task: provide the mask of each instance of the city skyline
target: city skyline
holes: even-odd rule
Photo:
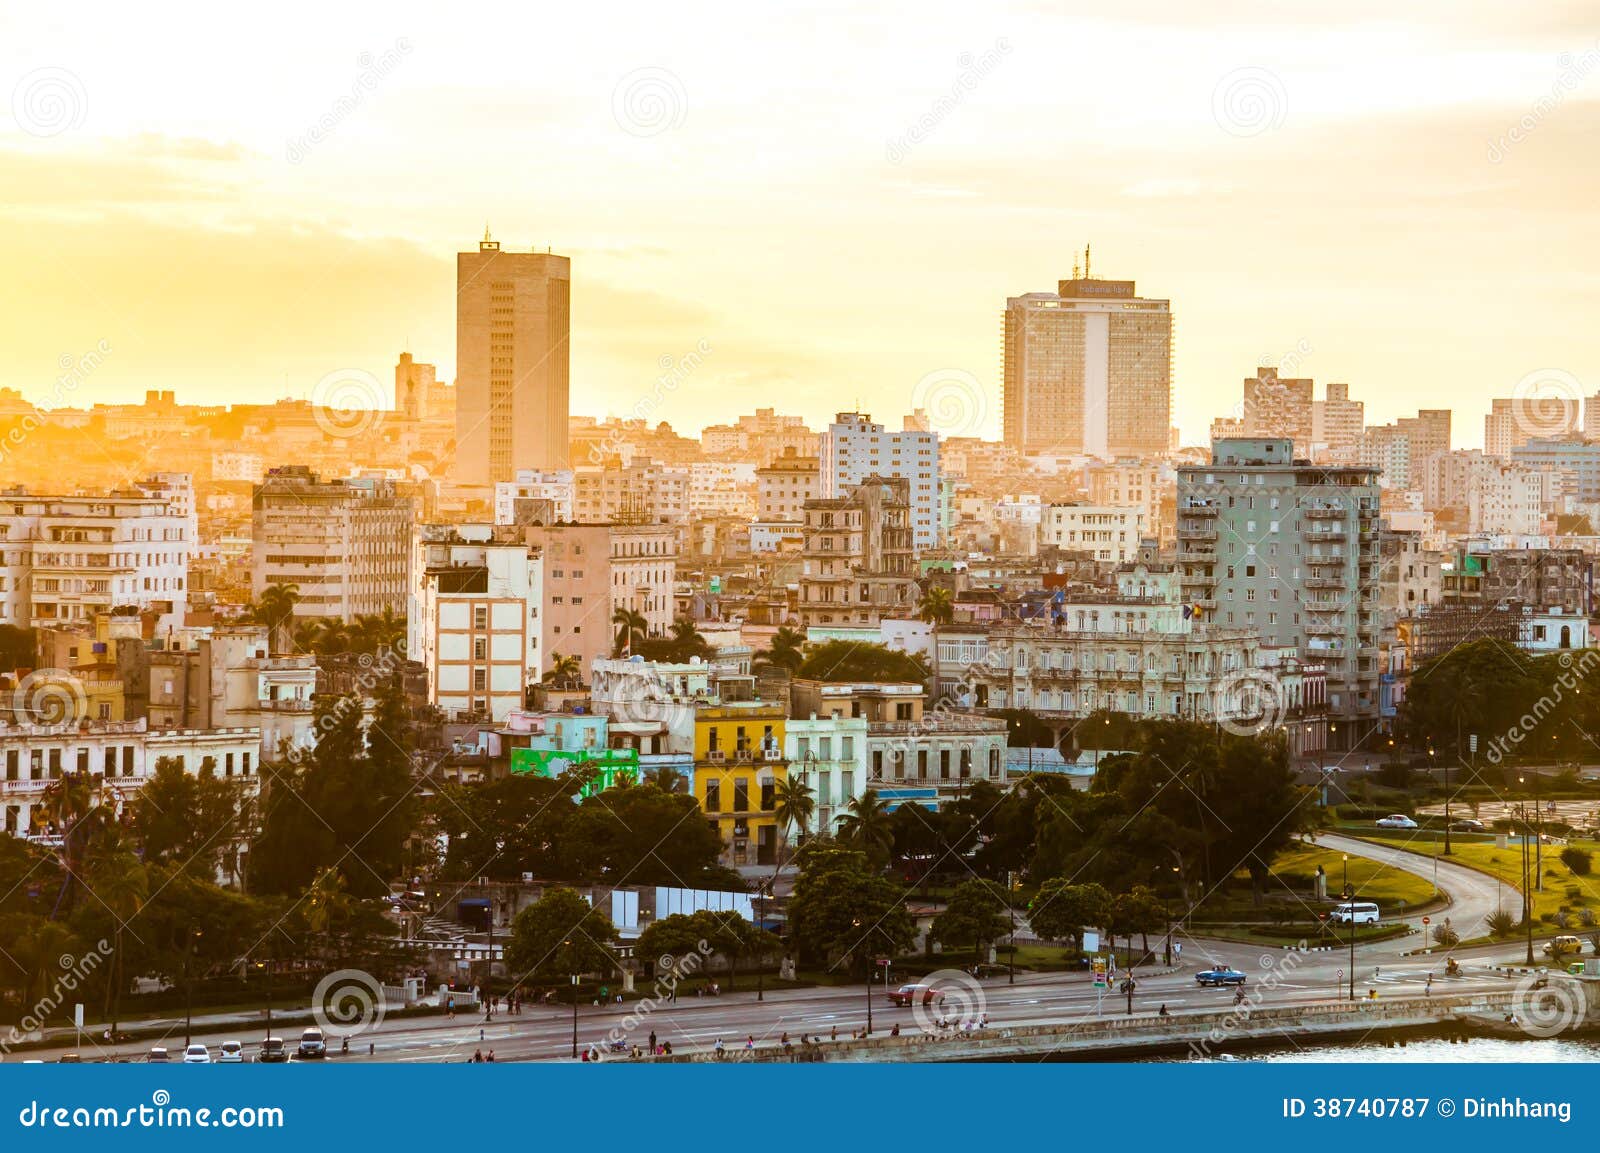
[[[815,428],[840,409],[908,413],[930,373],[977,381],[969,432],[999,438],[1001,365],[992,322],[1006,298],[1051,288],[1090,242],[1100,272],[1174,303],[1174,416],[1186,443],[1202,443],[1210,418],[1233,408],[1240,371],[1294,357],[1289,375],[1350,383],[1374,424],[1444,403],[1473,414],[1531,373],[1560,369],[1592,392],[1600,367],[1581,335],[1593,298],[1576,166],[1596,111],[1593,36],[1576,15],[1514,24],[1481,8],[1450,16],[1450,29],[1360,6],[1336,18],[1282,19],[1261,5],[1233,4],[1221,29],[1170,12],[1163,26],[1100,20],[1085,26],[1022,8],[858,26],[826,56],[800,20],[725,27],[702,39],[649,18],[627,32],[602,71],[551,60],[532,77],[455,51],[464,32],[411,13],[375,23],[319,13],[326,35],[287,88],[249,59],[229,64],[249,82],[223,84],[211,63],[186,59],[188,81],[131,88],[130,64],[10,14],[12,113],[0,137],[0,162],[19,191],[0,224],[18,267],[0,322],[0,382],[44,404],[63,360],[105,341],[113,351],[72,403],[136,399],[148,388],[173,389],[186,403],[312,395],[329,373],[361,371],[385,380],[402,348],[455,379],[448,262],[489,224],[509,249],[571,256],[574,412],[625,415],[652,386],[662,361],[708,345],[695,404],[678,399],[657,417],[686,428],[726,420],[782,390]],[[1071,96],[1040,98],[1057,57],[1034,48],[1067,33],[1082,77]],[[801,99],[745,109],[736,93],[778,67]],[[181,33],[145,53],[141,75],[193,47]],[[1111,64],[1136,45],[1149,65],[1132,86]],[[870,78],[869,60],[894,38],[894,67]],[[554,33],[592,36],[594,18],[573,14]],[[508,132],[524,143],[508,161],[484,145]],[[1456,421],[1456,445],[1478,444],[1475,419]],[[373,199],[372,179],[407,192]],[[1354,44],[1367,50],[1358,70],[1343,59]]]

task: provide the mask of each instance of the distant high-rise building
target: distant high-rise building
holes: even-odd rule
[[[251,591],[258,599],[271,584],[291,585],[299,590],[294,617],[334,617],[349,620],[359,615],[406,610],[413,504],[389,479],[322,480],[307,467],[295,465],[271,469],[253,492]]]
[[[1600,441],[1600,393],[1596,393],[1585,400],[1583,411],[1583,439],[1590,441]]]
[[[868,477],[905,479],[908,483],[914,544],[920,549],[932,548],[938,543],[940,523],[940,468],[938,433],[913,427],[916,418],[907,417],[905,430],[894,432],[871,420],[870,414],[841,412],[821,437],[819,473],[821,497],[841,498],[853,487],[865,483]]]
[[[1491,411],[1485,418],[1485,453],[1504,459],[1510,459],[1513,450],[1536,438],[1561,438],[1574,434],[1579,428],[1579,403],[1576,397],[1534,395],[1491,399]],[[1585,410],[1584,418],[1587,425],[1588,414]]]
[[[486,236],[476,251],[457,254],[456,479],[462,483],[483,485],[514,480],[517,470],[561,470],[568,467],[570,260],[562,255],[506,252]]]
[[[1314,385],[1311,378],[1282,378],[1274,367],[1258,367],[1256,375],[1243,381],[1243,417],[1244,435],[1256,437],[1287,437],[1293,440],[1296,454],[1308,456],[1313,436]]]
[[[1359,449],[1365,428],[1363,402],[1350,400],[1348,383],[1331,382],[1326,385],[1326,398],[1313,403],[1313,444],[1330,454],[1350,453]]]
[[[1008,299],[1004,319],[1003,434],[1007,444],[1023,452],[1082,453],[1103,457],[1160,455],[1167,449],[1171,414],[1171,360],[1172,320],[1169,301],[1137,297],[1134,282],[1083,277],[1060,281],[1056,293],[1034,293]]]
[[[420,420],[432,414],[428,406],[437,388],[435,365],[416,362],[410,352],[403,352],[395,368],[394,410],[397,414],[413,420]]]

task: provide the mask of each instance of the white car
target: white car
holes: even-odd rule
[[[1392,814],[1376,821],[1376,826],[1380,828],[1403,829],[1415,829],[1419,827],[1416,821],[1402,814]]]
[[[190,1064],[208,1064],[213,1062],[208,1048],[204,1044],[194,1043],[186,1047],[181,1063]]]
[[[237,1041],[226,1041],[221,1044],[216,1059],[216,1063],[243,1063],[244,1059],[242,1044]]]

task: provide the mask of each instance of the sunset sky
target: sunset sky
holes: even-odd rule
[[[1175,416],[1189,444],[1238,402],[1241,377],[1293,353],[1296,374],[1349,382],[1375,423],[1425,407],[1454,407],[1457,445],[1480,445],[1487,402],[1533,371],[1557,368],[1600,390],[1600,191],[1600,14],[1592,4],[1219,3],[1124,6],[1042,3],[814,5],[785,17],[775,6],[732,4],[507,6],[281,4],[261,9],[245,37],[213,5],[9,6],[0,20],[0,115],[0,383],[44,401],[63,361],[106,341],[111,352],[68,404],[138,399],[146,388],[173,388],[184,402],[302,397],[328,372],[358,367],[387,382],[402,348],[454,375],[454,252],[475,246],[487,221],[506,248],[549,247],[573,257],[573,412],[624,413],[649,391],[663,360],[709,345],[702,367],[657,413],[688,432],[765,405],[823,420],[857,404],[896,425],[929,372],[971,373],[986,392],[979,432],[999,432],[1000,317],[1006,296],[1052,289],[1089,241],[1096,274],[1137,280],[1142,294],[1171,298],[1176,321]]]

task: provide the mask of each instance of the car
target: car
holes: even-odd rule
[[[1581,955],[1584,946],[1580,938],[1573,935],[1562,935],[1556,937],[1546,944],[1543,951],[1552,958],[1558,959],[1567,954]]]
[[[1201,971],[1196,974],[1197,983],[1203,987],[1218,987],[1226,985],[1237,985],[1241,986],[1246,983],[1247,977],[1245,973],[1225,965],[1220,967]]]
[[[147,1063],[166,1063],[170,1060],[168,1050],[162,1046],[154,1046],[147,1053],[145,1059]]]
[[[304,1029],[295,1054],[300,1060],[319,1059],[326,1057],[327,1051],[325,1039],[321,1029],[314,1027]]]
[[[242,1043],[232,1040],[221,1043],[216,1059],[217,1063],[243,1063],[244,1059]]]
[[[1451,831],[1480,833],[1486,831],[1487,827],[1482,821],[1470,818],[1453,821],[1449,827]]]
[[[1329,915],[1331,920],[1343,924],[1379,924],[1381,915],[1380,907],[1375,902],[1345,901],[1336,905]]]
[[[261,1042],[257,1060],[262,1063],[286,1063],[289,1059],[289,1054],[283,1039],[273,1036],[269,1036]]]
[[[58,1058],[58,1063],[82,1063],[81,1055],[77,1053],[65,1053]]]
[[[1376,821],[1376,826],[1380,828],[1403,829],[1415,829],[1419,827],[1416,821],[1409,817],[1402,814],[1392,814]]]
[[[182,1060],[186,1064],[207,1064],[212,1063],[211,1055],[206,1045],[199,1043],[192,1043],[186,1047]]]
[[[887,994],[889,1001],[896,1006],[905,1007],[917,1004],[926,1005],[933,1004],[943,999],[944,994],[933,986],[923,983],[908,983]]]

